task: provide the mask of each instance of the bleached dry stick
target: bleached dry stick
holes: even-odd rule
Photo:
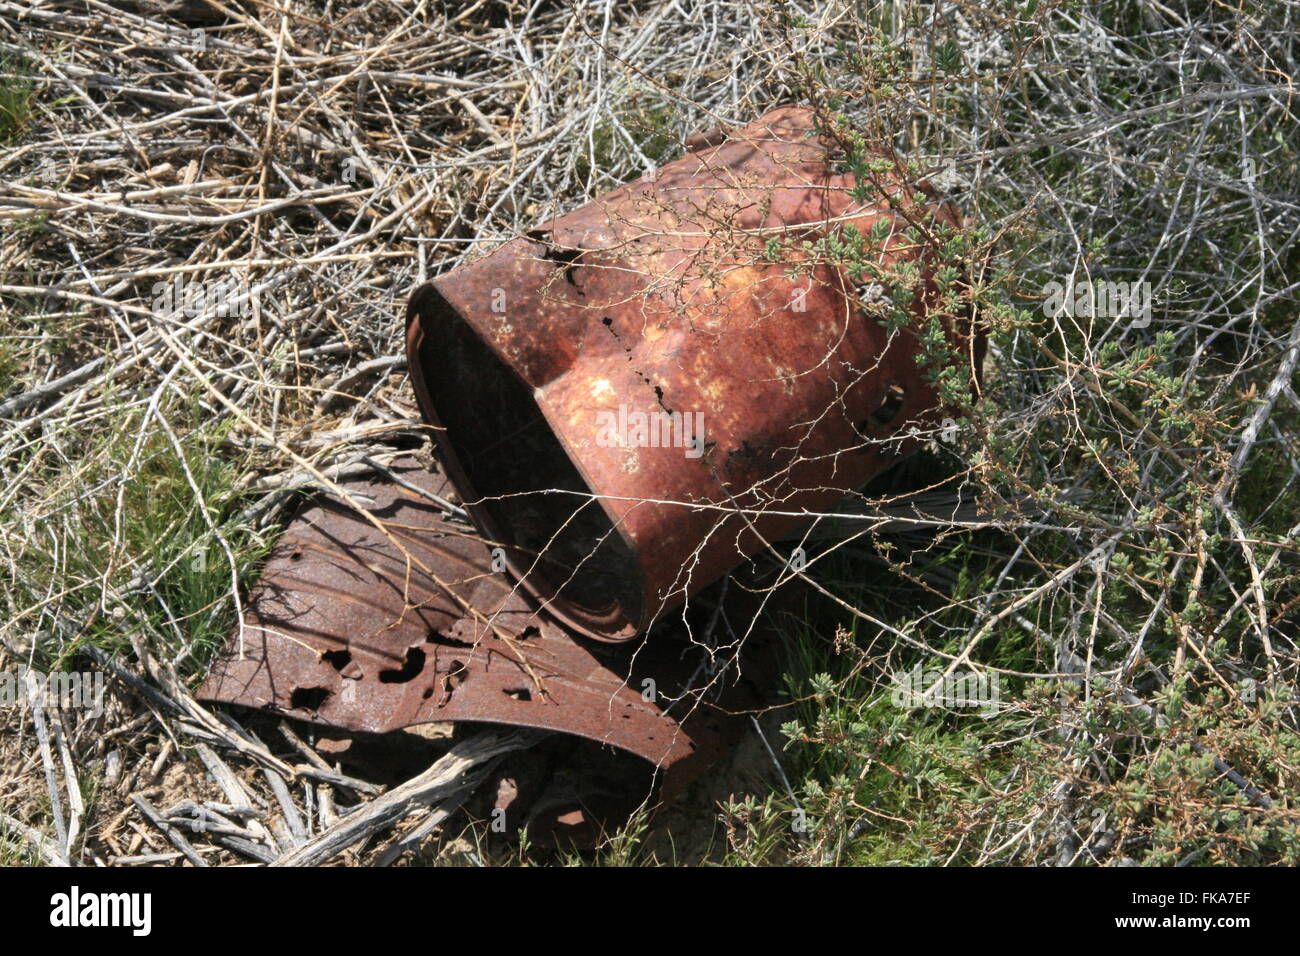
[[[315,866],[325,862],[354,844],[397,822],[416,807],[458,797],[481,784],[490,763],[500,756],[529,746],[541,736],[537,731],[509,729],[486,731],[458,743],[424,772],[350,813],[332,827],[304,845],[276,861],[275,866]]]

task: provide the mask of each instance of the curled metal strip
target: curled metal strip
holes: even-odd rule
[[[381,528],[333,496],[324,496],[292,521],[247,599],[243,633],[235,633],[215,661],[199,695],[202,699],[254,707],[345,730],[379,734],[427,722],[470,721],[533,727],[575,735],[636,754],[669,774],[708,762],[722,744],[724,712],[687,686],[698,670],[698,659],[666,641],[634,649],[587,643],[536,610],[508,577],[492,570],[493,554],[473,530],[457,523],[417,490],[440,491],[444,479],[411,460],[391,466],[402,484],[379,479],[344,484]]]

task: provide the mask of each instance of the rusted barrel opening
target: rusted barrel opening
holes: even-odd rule
[[[563,598],[567,612],[595,622],[640,615],[642,576],[633,552],[597,500],[548,423],[526,383],[496,355],[431,286],[422,308],[416,363],[417,389],[423,388],[441,429],[436,436],[442,459],[482,528],[505,549],[510,567],[536,593]],[[419,370],[437,367],[438,375],[423,376]]]

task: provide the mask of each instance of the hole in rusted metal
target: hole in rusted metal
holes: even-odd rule
[[[347,649],[337,649],[324,652],[321,655],[321,660],[326,663],[330,664],[334,669],[341,672],[352,662],[352,654]]]
[[[465,649],[472,649],[475,645],[471,642],[452,637],[438,630],[430,630],[427,639],[427,643]]]
[[[403,666],[399,669],[387,669],[379,671],[379,679],[381,683],[405,683],[412,680],[421,673],[425,666],[426,656],[424,652],[417,647],[411,647],[407,649]]]
[[[870,419],[878,425],[885,425],[895,419],[902,408],[906,391],[904,387],[895,383],[889,383],[884,401],[877,409],[870,414]]]
[[[468,679],[469,674],[467,665],[460,661],[453,661],[450,666],[447,675],[443,683],[443,688],[446,699],[449,700],[457,687]]]
[[[331,695],[332,691],[323,687],[296,687],[290,695],[290,706],[294,709],[317,711]]]
[[[565,280],[576,288],[578,288],[574,270],[576,264],[580,258],[583,251],[579,249],[563,249],[548,243],[544,258],[555,262],[561,266]]]
[[[531,701],[532,698],[530,689],[525,688],[515,688],[511,689],[503,689],[505,695],[519,701]]]

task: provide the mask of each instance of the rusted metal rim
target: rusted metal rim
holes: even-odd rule
[[[593,538],[610,541],[609,550],[618,550],[621,587],[610,587],[609,596],[602,602],[599,592],[588,589],[585,599],[556,600],[555,578],[564,572],[550,568],[545,541],[541,548],[519,548],[518,535],[509,525],[510,515],[498,515],[497,502],[482,499],[476,489],[483,484],[472,479],[462,456],[463,443],[452,441],[438,409],[447,408],[451,416],[476,406],[474,398],[432,397],[441,383],[426,378],[425,369],[437,367],[451,346],[471,351],[474,359],[461,363],[481,377],[491,377],[493,386],[518,410],[532,411],[540,421],[546,418],[531,397],[531,390],[474,337],[465,334],[465,329],[434,284],[426,283],[414,291],[407,305],[407,351],[411,361],[411,381],[423,416],[434,429],[434,440],[443,469],[462,497],[465,507],[490,544],[501,547],[505,565],[518,583],[550,614],[582,634],[600,640],[622,641],[637,634],[615,592],[621,590],[623,602],[636,603],[644,586],[639,567],[625,556],[629,545],[621,531],[606,521],[603,509],[587,508],[594,525]],[[547,462],[555,487],[567,487],[575,504],[593,498],[584,475],[552,430],[536,430],[534,436],[537,459]],[[499,435],[499,421],[485,420],[476,425],[493,436]]]

